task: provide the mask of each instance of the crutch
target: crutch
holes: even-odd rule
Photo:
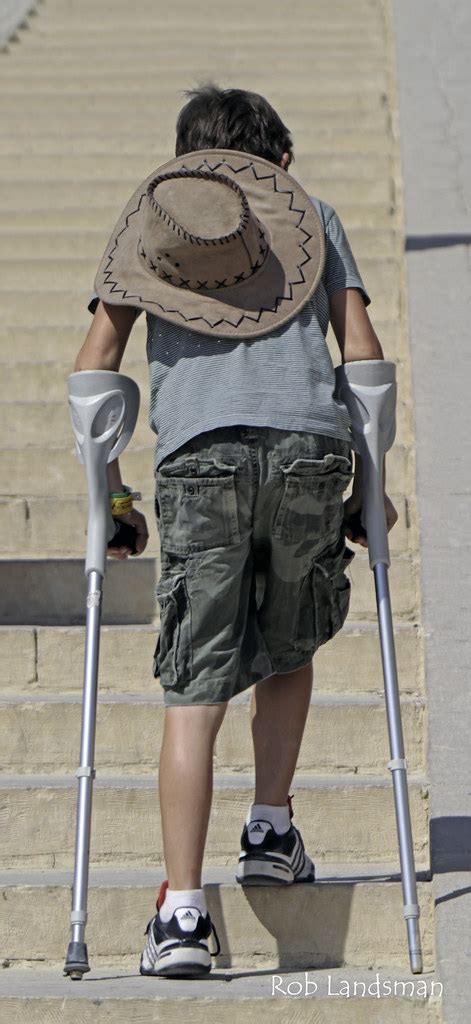
[[[87,911],[90,837],[93,781],[95,776],[94,758],[102,587],[106,566],[106,551],[110,540],[134,548],[135,528],[114,521],[109,510],[107,464],[117,458],[129,442],[136,423],[139,407],[139,388],[132,379],[114,371],[95,370],[72,373],[68,379],[69,402],[78,458],[85,465],[89,502],[85,574],[88,579],[80,765],[76,773],[78,785],[74,876],[71,919],[71,936],[66,955],[64,975],[78,981],[90,970],[85,935]]]
[[[396,431],[396,365],[390,361],[373,359],[348,362],[336,368],[336,397],[346,405],[350,415],[352,436],[362,461],[363,479],[363,502],[361,522],[366,531],[370,567],[374,572],[391,759],[388,763],[393,782],[403,896],[403,913],[406,920],[411,973],[422,973],[422,957],[419,924],[420,909],[418,903],[407,780],[407,770],[404,748],[388,575],[390,560],[386,518],[384,506],[382,473],[383,457],[392,445]]]

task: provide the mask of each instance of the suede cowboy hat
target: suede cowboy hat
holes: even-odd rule
[[[212,337],[257,337],[289,322],[308,300],[320,282],[325,258],[325,236],[322,222],[309,196],[290,174],[265,159],[238,151],[213,149],[191,152],[166,162],[146,178],[129,199],[111,235],[94,281],[98,297],[107,303],[142,308],[170,322]]]

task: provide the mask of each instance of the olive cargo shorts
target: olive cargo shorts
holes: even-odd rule
[[[319,434],[237,425],[214,429],[192,438],[160,463],[156,473],[155,508],[161,548],[161,574],[156,590],[160,608],[161,626],[154,658],[154,675],[160,678],[166,705],[221,704],[272,673],[288,673],[309,663],[318,647],[333,637],[344,625],[350,602],[350,582],[344,571],[355,555],[346,545],[343,524],[343,494],[353,476],[349,442]]]

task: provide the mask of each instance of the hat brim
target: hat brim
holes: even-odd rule
[[[185,154],[162,165],[145,179],[132,195],[115,226],[96,274],[95,289],[100,299],[110,304],[134,306],[155,314],[165,320],[204,334],[217,337],[256,337],[272,331],[294,317],[317,288],[323,271],[325,256],[325,233],[319,216],[307,193],[291,175],[262,158],[231,150],[204,150]],[[226,174],[238,182],[246,194],[251,208],[266,229],[270,252],[263,265],[251,278],[221,291],[203,293],[176,287],[148,271],[138,255],[141,219],[140,212],[149,183],[161,173],[182,169],[204,169]]]

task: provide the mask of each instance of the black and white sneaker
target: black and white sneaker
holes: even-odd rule
[[[157,913],[149,922],[146,929],[147,941],[141,957],[139,970],[141,975],[170,977],[192,977],[206,975],[211,971],[211,957],[219,954],[220,950],[219,940],[209,914],[203,915],[198,908],[190,906],[178,908],[167,923],[161,920],[159,910],[164,901],[168,883],[166,879],[161,886],[156,905]],[[209,949],[209,939],[213,930],[218,949],[212,954]]]
[[[241,884],[250,884],[257,885],[306,883],[315,882],[315,865],[305,852],[303,840],[299,831],[292,823],[287,833],[281,834],[276,833],[271,823],[265,820],[253,820],[248,827],[245,823],[241,837],[241,851],[235,878]],[[291,797],[288,798],[291,819],[293,815]]]

